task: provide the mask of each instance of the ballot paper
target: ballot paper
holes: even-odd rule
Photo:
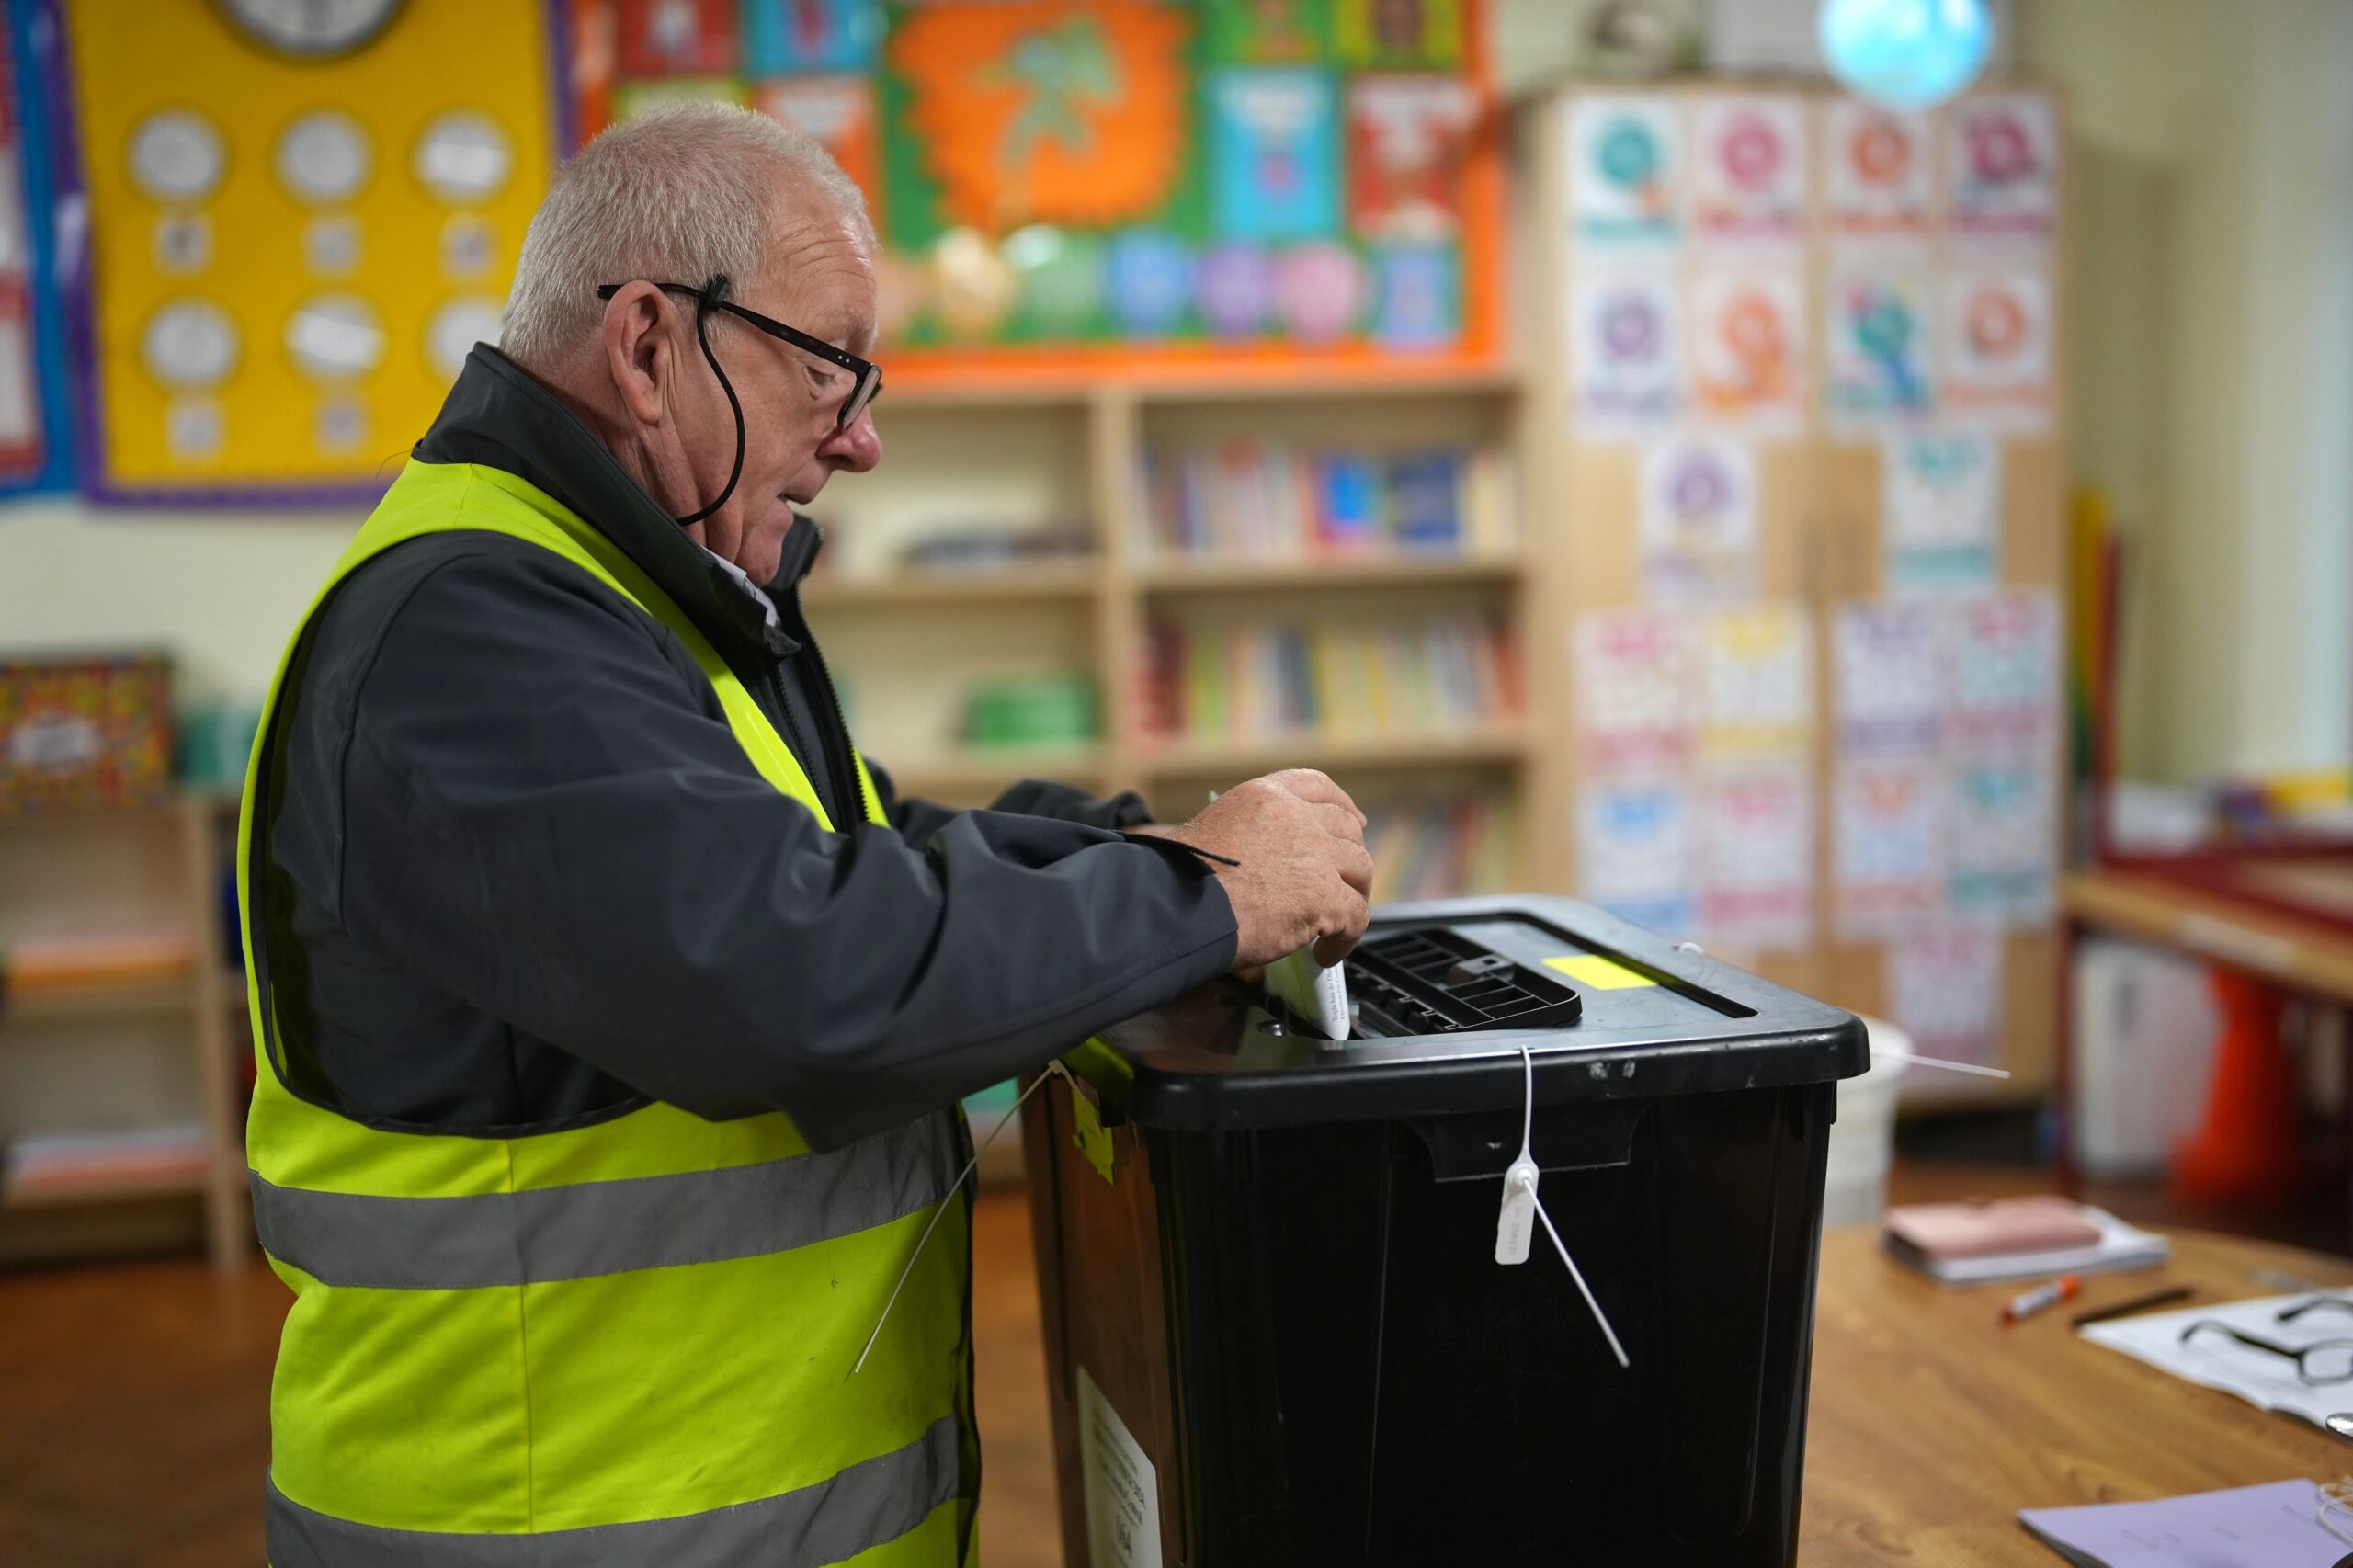
[[[2254,1405],[2322,1426],[2329,1415],[2353,1409],[2353,1383],[2307,1385],[2289,1359],[2240,1345],[2221,1335],[2204,1332],[2183,1343],[2184,1331],[2201,1322],[2219,1323],[2276,1344],[2295,1348],[2353,1337],[2353,1313],[2325,1307],[2282,1324],[2279,1312],[2315,1299],[2311,1293],[2194,1306],[2166,1312],[2138,1315],[2089,1325],[2078,1331],[2082,1337],[2195,1384],[2230,1393]],[[2342,1298],[2353,1300],[2353,1292],[2329,1292]]]
[[[2141,1502],[2021,1511],[2018,1520],[2029,1532],[2078,1568],[2335,1568],[2353,1549],[2317,1522],[2319,1490],[2311,1480],[2298,1480]]]

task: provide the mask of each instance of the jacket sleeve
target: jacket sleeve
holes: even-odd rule
[[[340,901],[346,926],[395,963],[477,1008],[571,1051],[639,1090],[714,1119],[780,1108],[822,1148],[894,1125],[1044,1061],[1092,1032],[1224,971],[1234,951],[1235,922],[1222,887],[1188,854],[1081,822],[989,810],[944,814],[917,844],[894,828],[864,824],[836,835],[760,778],[727,727],[713,693],[658,624],[569,563],[531,551],[461,557],[427,575],[391,620],[353,706],[352,741],[342,769],[346,846]]]
[[[1108,798],[1096,798],[1073,786],[1047,780],[1023,779],[1003,791],[990,806],[991,811],[1076,823],[1118,832],[1153,820],[1142,795],[1131,790]],[[900,798],[889,771],[870,756],[866,762],[888,817],[906,842],[920,848],[961,812],[919,798]]]

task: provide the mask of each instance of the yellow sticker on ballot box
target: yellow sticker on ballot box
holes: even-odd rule
[[[1546,966],[1591,989],[1610,990],[1654,986],[1659,983],[1650,976],[1597,952],[1549,958],[1545,960]]]

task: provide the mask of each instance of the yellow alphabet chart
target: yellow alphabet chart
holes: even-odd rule
[[[85,272],[80,282],[85,490],[117,499],[274,497],[381,487],[427,426],[472,344],[494,340],[522,234],[551,173],[556,138],[550,13],[544,0],[237,0],[158,5],[150,0],[57,0],[74,118],[71,139],[89,213]]]

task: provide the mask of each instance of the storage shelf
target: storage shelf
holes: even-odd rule
[[[1140,757],[1144,773],[1156,778],[1187,778],[1210,775],[1249,777],[1289,767],[1372,768],[1462,766],[1519,761],[1528,752],[1527,733],[1518,724],[1496,724],[1392,735],[1331,736],[1310,732],[1294,736],[1239,741],[1182,740],[1144,751]]]
[[[0,1207],[17,1211],[199,1196],[205,1189],[208,1175],[202,1170],[191,1170],[134,1180],[97,1182],[23,1192],[12,1186],[0,1192]]]
[[[165,979],[87,984],[0,996],[0,1028],[14,1023],[96,1020],[108,1018],[185,1015],[194,1012],[197,994],[193,977],[183,976]]]
[[[1086,598],[1097,591],[1102,573],[1093,561],[1058,560],[964,572],[904,572],[887,576],[838,578],[811,582],[803,595],[810,609],[913,607],[966,604],[1019,603]]]
[[[1383,555],[1342,557],[1231,558],[1165,558],[1154,561],[1137,572],[1138,585],[1149,595],[1256,593],[1347,587],[1382,587],[1514,582],[1524,573],[1524,562],[1517,555],[1443,556]]]

